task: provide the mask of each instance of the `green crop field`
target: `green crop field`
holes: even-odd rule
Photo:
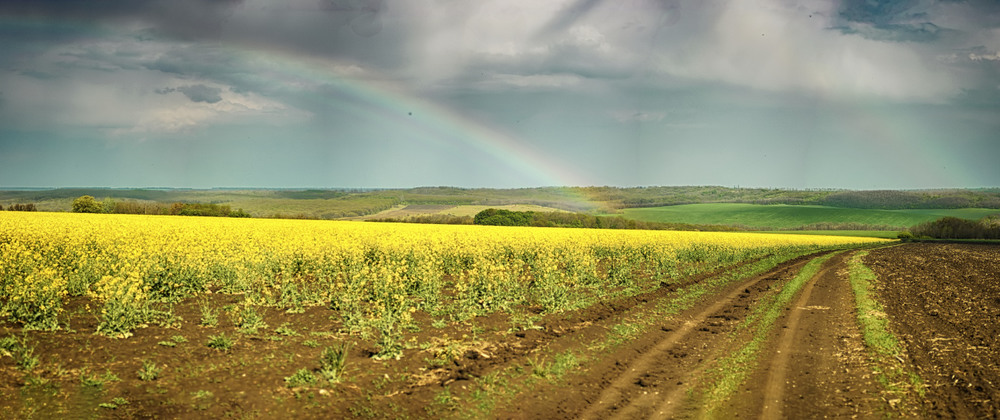
[[[810,205],[766,205],[721,203],[623,209],[624,217],[641,221],[656,222],[703,224],[739,225],[754,228],[784,229],[819,223],[855,223],[869,225],[883,225],[899,227],[906,227],[947,216],[971,219],[977,219],[1000,212],[1000,210],[971,208],[961,209],[913,209],[899,210],[855,209]]]
[[[892,239],[897,238],[900,231],[887,230],[784,230],[782,231],[760,231],[760,233],[771,233],[790,234],[811,235],[844,236],[869,237],[879,238]]]

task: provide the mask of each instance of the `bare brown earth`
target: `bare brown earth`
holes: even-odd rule
[[[342,220],[367,220],[390,219],[403,220],[414,217],[436,215],[473,217],[479,212],[488,208],[494,208],[515,211],[558,212],[566,212],[566,210],[536,205],[526,204],[482,205],[417,205],[401,205],[373,214],[361,216],[346,217]]]
[[[997,418],[1000,351],[1000,278],[1000,246],[912,244],[873,250],[864,261],[878,274],[877,295],[905,349],[905,364],[928,385],[916,407],[902,408],[877,380],[877,369],[861,337],[845,265],[852,251],[833,255],[780,310],[780,315],[761,337],[760,346],[732,394],[713,402],[707,395],[725,376],[720,364],[753,340],[761,312],[816,254],[789,260],[759,275],[719,281],[726,273],[743,270],[755,262],[745,262],[723,271],[661,284],[637,295],[598,302],[587,308],[542,316],[538,308],[527,308],[516,316],[497,314],[461,322],[417,312],[415,325],[406,331],[404,355],[400,360],[375,361],[373,340],[341,332],[336,311],[316,306],[296,315],[269,308],[264,314],[268,327],[255,334],[239,333],[225,308],[240,302],[240,296],[211,294],[208,303],[222,310],[217,327],[199,327],[199,303],[191,300],[172,307],[179,322],[138,329],[130,339],[113,339],[93,333],[98,323],[93,303],[83,297],[70,300],[61,331],[21,333],[19,326],[0,322],[0,337],[14,336],[23,339],[40,361],[31,372],[18,369],[14,356],[0,356],[0,418],[444,418],[875,418],[889,416]],[[284,381],[299,369],[317,370],[321,350],[346,342],[352,344],[343,381],[291,388]],[[162,368],[157,380],[141,381],[137,374],[144,360],[154,362]],[[209,337],[222,333],[235,339],[235,346],[224,351],[206,347]],[[81,378],[108,377],[101,386],[85,386]],[[292,336],[275,331],[283,324],[295,331]],[[116,397],[128,402],[109,409]]]
[[[864,261],[879,276],[878,293],[898,335],[908,351],[909,359],[926,386],[926,395],[920,400],[926,417],[951,418],[1000,418],[1000,246],[967,244],[909,244],[901,246],[872,251]]]

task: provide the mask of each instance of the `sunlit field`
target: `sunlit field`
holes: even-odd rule
[[[377,330],[383,356],[397,355],[396,338],[414,310],[470,317],[529,303],[550,312],[579,307],[607,295],[644,288],[643,282],[656,282],[774,253],[869,243],[878,239],[796,235],[596,230],[390,224],[281,220],[239,220],[217,218],[0,212],[0,281],[4,294],[3,316],[32,329],[56,329],[65,296],[89,296],[103,304],[99,333],[123,337],[152,316],[148,310],[150,302],[178,300],[210,293],[242,294],[248,312],[258,305],[292,310],[311,305],[329,305],[338,310],[348,328],[363,331]]]

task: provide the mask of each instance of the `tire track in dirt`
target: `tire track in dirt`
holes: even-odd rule
[[[703,372],[704,366],[702,361],[715,357],[722,349],[708,344],[720,339],[716,335],[732,328],[749,313],[749,309],[775,282],[793,277],[810,260],[820,254],[816,254],[803,259],[799,259],[780,265],[766,273],[730,287],[719,296],[685,319],[676,327],[662,327],[670,333],[644,351],[627,365],[624,370],[606,384],[598,397],[578,417],[584,419],[652,417],[669,416],[673,408],[681,405],[690,386],[696,385]]]
[[[766,420],[783,418],[782,414],[787,382],[786,378],[789,372],[791,351],[796,343],[799,333],[799,325],[816,284],[829,275],[833,266],[843,263],[844,254],[840,254],[831,259],[803,288],[799,296],[792,305],[784,330],[779,339],[776,352],[772,358],[768,370],[768,378],[763,389],[763,409],[760,417]],[[829,307],[815,306],[811,308],[829,310]]]
[[[780,400],[783,387],[776,385],[783,382],[787,365],[787,357],[773,359],[771,369],[775,370],[765,383],[764,392],[764,402],[768,397]],[[666,419],[676,417],[675,410],[682,408],[686,397],[684,389],[676,389],[666,398],[662,400],[656,410],[647,418],[654,419]],[[822,276],[832,268],[828,260],[821,270],[811,277],[803,286],[796,299],[789,307],[796,307],[808,300],[814,286],[816,278]],[[707,369],[711,366],[711,363],[705,363],[696,370],[689,373],[696,380],[702,377]],[[779,351],[778,356],[787,355],[792,343],[791,339],[784,347],[783,351]],[[695,414],[701,408],[687,407],[689,414]],[[796,277],[804,267],[804,264],[788,277]],[[779,411],[777,417],[767,417],[771,413],[764,413],[762,418],[782,418]],[[736,339],[727,344],[732,345],[742,340]],[[718,357],[724,357],[725,353],[720,350]],[[794,319],[788,321],[798,323],[797,315]],[[813,259],[820,258],[822,255],[816,255]],[[788,283],[784,283],[782,287],[788,287]],[[836,259],[842,256],[837,254]],[[728,348],[723,345],[719,348]]]
[[[845,263],[851,254],[843,253],[832,257],[804,286],[794,301],[787,306],[785,314],[776,322],[771,341],[757,359],[762,361],[743,387],[743,393],[734,398],[722,412],[727,415],[755,413],[763,419],[871,416],[886,408],[881,399],[880,389],[871,374],[871,368],[856,317],[854,299],[847,274]]]

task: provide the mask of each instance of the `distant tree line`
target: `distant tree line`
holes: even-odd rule
[[[869,209],[912,209],[923,208],[948,209],[978,207],[983,208],[1000,208],[1000,198],[997,194],[975,193],[968,191],[913,191],[876,190],[872,191],[847,191],[833,193],[820,200],[817,204],[839,207]]]
[[[975,190],[888,190],[854,191],[763,189],[712,187],[643,187],[637,188],[587,187],[582,189],[587,197],[603,203],[608,209],[651,207],[706,203],[742,203],[753,204],[822,205],[846,208],[875,209],[906,209],[925,208],[946,209],[980,207],[979,208],[1000,208],[1000,191],[983,189]]]
[[[74,200],[72,207],[72,212],[83,213],[139,214],[154,215],[210,216],[215,217],[251,217],[242,209],[232,210],[230,206],[210,203],[186,203],[178,202],[168,205],[161,203],[155,203],[135,201],[118,201],[110,198],[100,201],[89,195],[84,195]]]
[[[8,206],[7,211],[30,211],[28,212],[38,211],[34,203],[15,203],[17,204],[12,204]],[[4,210],[3,206],[0,204],[0,211]]]
[[[169,214],[173,215],[192,216],[229,217],[236,217],[247,218],[251,216],[241,209],[233,211],[230,206],[208,203],[179,203],[173,203],[170,207]]]
[[[920,238],[949,239],[986,239],[995,240],[1000,239],[1000,215],[991,215],[977,221],[952,217],[946,217],[930,222],[926,222],[912,227],[909,231],[901,234],[901,239]]]
[[[875,231],[901,231],[907,228],[903,226],[878,225],[850,222],[837,223],[829,222],[821,222],[779,230],[796,231],[831,230],[852,230]]]
[[[482,225],[515,226],[591,228],[598,229],[634,229],[657,230],[726,231],[740,231],[744,229],[738,227],[715,225],[700,225],[680,223],[669,223],[647,222],[632,220],[617,216],[597,216],[579,213],[553,212],[514,211],[490,208],[482,211],[473,217],[473,224]]]
[[[420,215],[403,218],[380,218],[368,219],[368,221],[375,222],[409,223],[432,224],[473,225],[473,217],[469,216],[458,216],[443,214],[427,214],[425,215]]]

